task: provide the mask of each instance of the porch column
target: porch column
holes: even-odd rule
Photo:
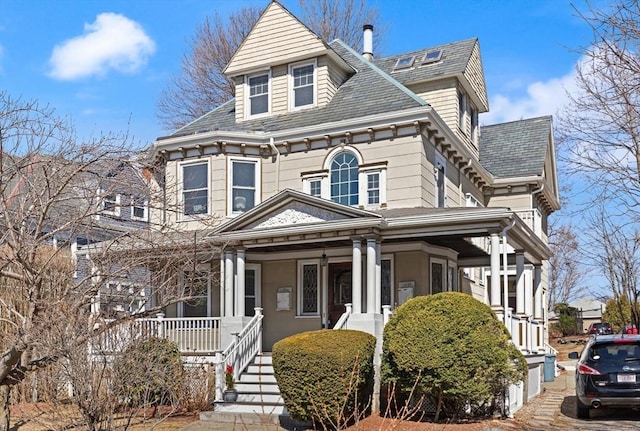
[[[220,251],[220,266],[219,264],[220,276],[218,281],[219,283],[220,297],[219,302],[220,300],[220,316],[222,317],[226,316],[225,309],[225,287],[226,283],[225,272],[225,253]]]
[[[524,253],[521,249],[516,252],[516,313],[519,315],[525,315],[525,293],[524,270],[525,261],[524,258]]]
[[[490,267],[491,271],[490,294],[490,305],[495,308],[501,308],[500,291],[500,238],[498,233],[491,233],[490,238],[491,247],[490,254]]]
[[[534,268],[533,284],[534,294],[534,318],[542,320],[544,316],[543,311],[543,291],[541,281],[541,275],[542,269],[541,265],[535,265]]]
[[[352,291],[353,313],[358,314],[362,313],[362,282],[361,278],[362,268],[362,261],[361,242],[360,238],[353,238],[352,259]]]
[[[224,313],[225,317],[232,317],[234,314],[234,294],[233,290],[234,278],[234,272],[233,251],[226,251],[225,256],[225,306]]]
[[[377,247],[376,238],[367,238],[367,285],[366,294],[367,306],[366,313],[371,314],[376,312],[375,307],[376,300],[375,299],[377,291],[376,280],[376,275]]]
[[[377,240],[376,245],[376,282],[375,305],[375,313],[381,313],[382,308],[381,297],[382,294],[381,289],[382,289],[381,284],[381,242]]]
[[[245,316],[245,249],[237,249],[236,265],[237,279],[236,286],[236,316]]]

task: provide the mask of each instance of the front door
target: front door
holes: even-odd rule
[[[328,318],[329,328],[333,328],[346,309],[345,304],[352,302],[352,262],[341,262],[339,263],[328,263]]]

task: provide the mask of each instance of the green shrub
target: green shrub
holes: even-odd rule
[[[288,412],[295,419],[333,425],[338,429],[347,421],[363,411],[371,396],[373,379],[373,357],[376,340],[372,335],[363,332],[350,330],[320,330],[298,334],[279,341],[273,347],[273,365],[278,385]]]
[[[436,421],[443,405],[455,415],[467,403],[478,405],[490,402],[503,391],[508,383],[524,379],[527,367],[524,357],[511,342],[508,331],[488,306],[465,294],[451,292],[414,298],[398,308],[384,329],[383,354],[383,377],[385,382],[395,384],[401,395],[407,396],[415,385],[414,395],[427,397],[436,403]]]
[[[130,405],[135,407],[154,406],[165,404],[174,404],[182,396],[184,377],[180,353],[176,344],[166,339],[158,338],[151,338],[134,343],[123,352],[116,360],[114,367],[114,391],[118,398]]]

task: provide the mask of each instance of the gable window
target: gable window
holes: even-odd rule
[[[337,155],[331,163],[330,174],[330,192],[332,201],[346,205],[358,205],[359,189],[358,175],[359,177],[358,161],[355,156],[350,152],[344,151]]]
[[[102,213],[107,215],[120,216],[120,201],[121,197],[119,194],[111,193],[106,193],[103,191],[101,191],[102,196],[101,201]]]
[[[267,113],[269,112],[269,73],[253,76],[248,78],[249,96],[249,112],[251,116]]]
[[[231,214],[236,214],[244,212],[254,207],[259,201],[259,188],[260,184],[258,159],[236,158],[229,158],[229,178],[230,182],[229,187],[229,206]]]
[[[204,163],[190,164],[182,166],[182,188],[183,214],[186,216],[193,216],[208,213],[208,163]]]
[[[291,66],[290,71],[292,82],[292,108],[297,108],[314,105],[315,101],[315,88],[314,84],[315,80],[315,64],[305,64],[307,65],[295,66]]]
[[[442,154],[436,152],[436,157],[434,169],[435,183],[435,190],[436,198],[435,207],[440,208],[444,208],[446,203],[446,160]]]
[[[314,261],[309,261],[305,262],[299,262],[298,269],[298,315],[311,315],[315,316],[319,314],[320,296],[320,290],[318,262]]]
[[[471,112],[471,140],[474,145],[477,146],[478,138],[478,110],[472,107]]]
[[[467,107],[467,98],[465,92],[458,90],[458,126],[460,130],[465,131],[466,129],[465,123]]]

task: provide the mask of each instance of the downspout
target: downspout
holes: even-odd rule
[[[507,233],[510,229],[514,227],[516,221],[514,218],[510,225],[506,226],[502,231],[503,245],[502,243],[503,259],[503,272],[504,276],[503,281],[503,293],[504,315],[504,323],[506,324],[507,317],[508,299],[508,273],[507,246]]]
[[[280,155],[281,155],[279,151],[274,143],[274,138],[270,136],[269,142],[269,146],[275,151],[276,155],[276,179],[275,183],[276,185],[275,189],[276,187],[275,193],[279,192],[279,187],[280,165]]]

